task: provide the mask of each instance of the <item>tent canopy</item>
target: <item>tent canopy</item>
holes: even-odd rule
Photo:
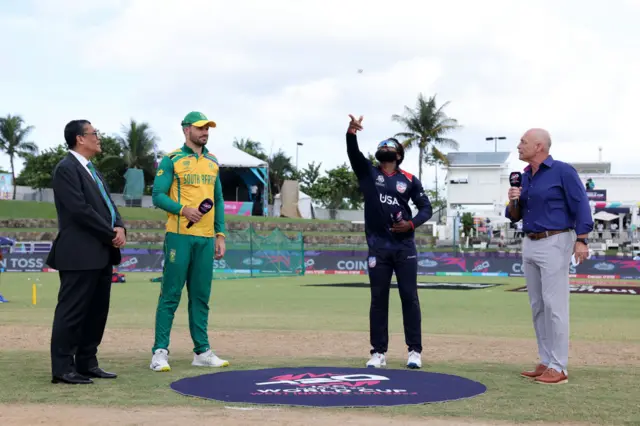
[[[264,168],[268,167],[268,163],[241,150],[230,145],[220,144],[220,145],[213,143],[208,148],[212,154],[216,156],[221,167],[255,168]]]
[[[593,219],[605,221],[609,221],[614,220],[619,218],[619,216],[605,211],[600,211],[593,215]]]
[[[218,160],[220,168],[233,168],[242,179],[247,187],[252,202],[254,198],[251,189],[252,186],[263,185],[262,200],[268,200],[268,163],[241,150],[229,144],[214,144],[209,147],[210,152],[215,155]],[[268,203],[264,201],[263,210],[263,215],[266,216],[268,212]]]

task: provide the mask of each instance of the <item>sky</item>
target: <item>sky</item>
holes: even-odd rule
[[[42,150],[63,143],[63,128],[70,119],[86,118],[106,134],[118,134],[131,119],[148,123],[158,138],[160,150],[170,151],[183,144],[180,122],[188,111],[200,110],[219,125],[211,132],[208,147],[215,154],[217,144],[230,145],[235,138],[250,138],[261,142],[268,153],[283,149],[296,163],[296,142],[302,142],[298,159],[300,168],[315,160],[325,170],[348,162],[344,137],[350,114],[364,116],[364,130],[358,134],[362,151],[373,152],[378,141],[405,130],[390,117],[414,106],[419,93],[435,98],[462,127],[448,136],[459,142],[459,152],[494,151],[494,143],[484,140],[490,136],[505,136],[497,150],[512,152],[510,169],[521,170],[525,165],[517,159],[516,146],[522,134],[531,127],[543,127],[551,133],[553,158],[571,162],[597,161],[602,146],[602,160],[612,162],[612,173],[637,173],[637,126],[633,124],[640,95],[640,28],[635,24],[640,13],[640,0],[569,0],[524,2],[504,0],[395,1],[391,2],[316,0],[243,0],[227,1],[205,0],[0,0],[0,36],[4,42],[0,70],[0,115],[21,115],[34,129],[30,137]],[[418,175],[418,154],[409,150],[403,168]],[[428,167],[422,178],[425,188],[434,188],[435,170]],[[0,168],[9,169],[8,157],[0,155]],[[445,175],[442,170],[437,174],[441,185]]]

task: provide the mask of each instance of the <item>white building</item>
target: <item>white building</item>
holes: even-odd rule
[[[513,171],[523,171],[509,168],[510,152],[455,152],[447,155],[449,163],[446,177],[447,199],[447,221],[445,235],[451,235],[453,219],[458,213],[471,212],[477,218],[488,218],[495,224],[504,222],[504,211],[508,202],[507,195],[509,188],[509,174]],[[633,224],[638,224],[638,207],[640,200],[640,174],[611,174],[611,164],[604,162],[573,163],[584,185],[590,178],[595,185],[594,190],[588,192],[591,202],[593,215],[603,211],[616,215],[619,229],[622,229],[623,222],[631,220]]]

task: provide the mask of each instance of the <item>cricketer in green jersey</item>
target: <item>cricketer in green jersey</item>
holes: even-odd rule
[[[155,340],[152,350],[153,355],[150,367],[153,371],[171,371],[168,360],[170,335],[175,313],[178,307],[185,284],[188,292],[188,310],[190,334],[194,345],[193,366],[224,367],[229,365],[228,361],[219,358],[211,351],[208,335],[209,302],[213,275],[213,260],[222,258],[225,252],[225,242],[224,203],[217,159],[206,148],[209,129],[217,126],[200,112],[191,112],[184,118],[182,125],[185,136],[185,144],[164,157],[159,165],[154,182],[152,199],[155,206],[167,212],[168,217],[164,245],[164,265],[155,323]],[[207,198],[213,200],[213,208],[204,214],[198,210],[199,204]]]

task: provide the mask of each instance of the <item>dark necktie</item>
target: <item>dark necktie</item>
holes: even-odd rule
[[[111,201],[107,195],[106,191],[102,182],[98,177],[93,164],[90,161],[87,166],[95,180],[99,188],[101,194],[105,202],[109,209],[111,216],[111,225],[113,229],[115,222],[115,210],[111,202]]]

